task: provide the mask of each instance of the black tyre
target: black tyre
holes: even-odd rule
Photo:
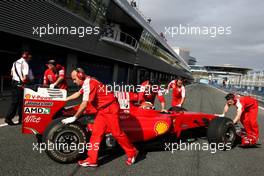
[[[36,134],[36,139],[38,143],[42,143],[43,141],[43,136],[40,134]]]
[[[172,107],[168,110],[171,111],[179,112],[183,111],[187,111],[188,110],[182,107],[179,107],[175,106],[173,107]]]
[[[214,144],[216,148],[220,149],[220,145],[223,150],[231,149],[234,145],[236,138],[236,132],[234,124],[232,120],[228,118],[222,117],[218,117],[220,118],[216,118],[211,121],[207,130],[207,135],[208,141],[210,144]]]
[[[85,145],[86,145],[89,138],[89,136],[84,127],[78,122],[77,122],[70,124],[65,125],[61,123],[62,118],[58,118],[60,119],[56,119],[48,126],[43,135],[43,139],[46,146],[46,147],[49,145],[53,147],[51,147],[46,149],[46,152],[49,157],[55,161],[59,162],[60,163],[69,163],[76,162],[81,156],[85,150]]]

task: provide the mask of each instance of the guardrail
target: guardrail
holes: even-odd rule
[[[259,101],[262,102],[264,102],[264,93],[260,93],[258,94],[255,92],[251,90],[244,90],[233,87],[234,86],[225,87],[218,85],[211,85],[217,88],[219,88],[227,92],[231,92],[244,96],[249,96],[253,97]]]
[[[118,30],[112,29],[111,28],[111,32],[107,32],[107,29],[103,29],[105,30],[103,31],[100,39],[116,43],[117,44],[128,47],[134,50],[135,51],[137,51],[138,47],[138,42],[135,38],[128,34],[124,32]]]

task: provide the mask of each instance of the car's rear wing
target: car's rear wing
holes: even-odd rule
[[[57,113],[59,111],[63,108],[66,102],[67,94],[67,90],[57,89],[43,88],[39,88],[35,91],[29,88],[25,88],[24,91],[23,117],[22,129],[22,133],[31,134],[42,134],[48,125],[52,120]]]

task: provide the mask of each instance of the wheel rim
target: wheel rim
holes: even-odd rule
[[[227,129],[225,134],[224,135],[224,142],[225,144],[230,143],[232,144],[234,140],[235,136],[235,133],[232,127],[229,126]]]
[[[54,141],[55,141],[56,146],[58,147],[57,150],[58,151],[61,153],[66,154],[70,154],[76,151],[71,149],[77,149],[80,140],[78,136],[75,132],[71,131],[64,131],[59,133],[58,133]],[[70,146],[74,146],[75,147],[70,147]]]

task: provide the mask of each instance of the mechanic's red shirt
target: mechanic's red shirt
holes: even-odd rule
[[[181,104],[180,104],[183,98],[185,98],[185,87],[182,85],[180,88],[177,86],[176,85],[174,89],[173,87],[172,96],[172,106],[181,106]]]
[[[133,92],[129,92],[129,101],[132,102],[137,102],[138,100],[138,93]]]
[[[146,81],[141,84],[141,89],[139,93],[138,94],[138,98],[140,102],[145,102],[143,101],[151,102],[153,105],[155,102],[155,100],[156,96],[157,96],[160,102],[161,103],[165,103],[165,99],[161,90],[160,87],[154,87],[154,86],[151,88],[149,81]]]
[[[49,85],[55,83],[59,77],[63,77],[64,78],[62,82],[61,82],[56,86],[60,89],[67,89],[67,84],[66,80],[65,71],[64,67],[58,64],[56,66],[56,70],[58,71],[54,72],[51,69],[47,69],[44,74],[44,85]]]
[[[244,96],[240,97],[236,97],[236,102],[235,107],[236,105],[237,110],[242,110],[242,112],[247,111],[251,108],[258,108],[258,104],[257,100],[249,96]]]
[[[117,102],[117,100],[114,96],[114,93],[109,91],[107,91],[107,87],[102,83],[94,78],[90,77],[87,77],[84,82],[82,87],[79,92],[83,94],[83,101],[86,101],[91,104],[94,108],[98,110],[103,109],[109,105],[115,102]]]
[[[171,88],[175,88],[176,86],[177,80],[172,80],[168,85],[167,89],[169,90]]]

